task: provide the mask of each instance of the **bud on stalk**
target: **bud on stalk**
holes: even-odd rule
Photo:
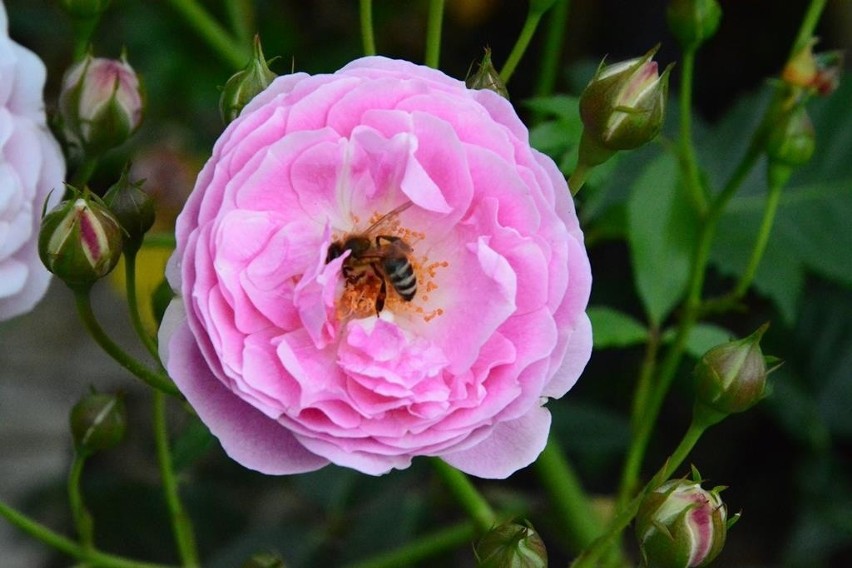
[[[664,120],[669,76],[672,66],[667,67],[662,74],[658,75],[658,65],[652,58],[659,47],[655,47],[642,57],[610,65],[601,64],[596,73],[581,95],[579,103],[580,113],[584,128],[580,146],[580,162],[589,167],[603,163],[617,151],[637,148],[652,140],[661,130]]]
[[[125,142],[138,128],[142,119],[143,97],[139,78],[123,56],[121,60],[87,57],[70,68],[64,78],[59,100],[59,109],[66,137],[71,144],[79,147],[87,156],[95,157]]]
[[[269,68],[262,52],[259,36],[255,36],[253,57],[244,69],[231,76],[223,88],[220,99],[220,113],[223,121],[226,125],[237,118],[244,107],[258,94],[267,88],[277,76]]]
[[[831,51],[814,54],[813,47],[817,42],[816,37],[810,41],[789,60],[782,71],[781,78],[784,82],[792,87],[804,89],[820,96],[828,96],[836,90],[843,65],[843,51]]]
[[[144,181],[131,182],[129,178],[129,164],[123,171],[119,180],[108,189],[103,198],[104,202],[119,222],[125,234],[124,249],[128,254],[135,253],[140,248],[145,234],[153,225],[155,218],[154,204],[152,198],[140,188]]]
[[[476,72],[468,77],[465,81],[466,86],[470,89],[490,90],[507,99],[509,98],[507,89],[504,83],[500,78],[498,73],[491,60],[491,50],[487,48]]]
[[[126,427],[126,413],[122,396],[100,393],[90,393],[83,398],[71,409],[70,422],[75,449],[80,455],[87,456],[115,446],[123,439]]]
[[[547,553],[543,540],[529,523],[522,524],[510,521],[492,528],[476,543],[474,550],[477,560],[477,568],[546,568],[548,564]]]
[[[111,271],[119,260],[122,250],[122,230],[118,221],[104,204],[87,190],[81,193],[71,188],[73,194],[71,199],[62,202],[43,217],[39,238],[39,255],[46,268],[75,290],[85,290]]]
[[[745,411],[767,396],[767,376],[776,366],[768,370],[767,363],[775,364],[779,361],[773,357],[765,357],[762,353],[759,342],[769,325],[765,324],[752,334],[744,339],[723,344],[709,350],[697,364],[694,372],[697,380],[696,401],[696,409],[708,410],[726,415]]]
[[[721,20],[722,12],[717,0],[672,0],[669,4],[666,14],[668,25],[673,34],[684,49],[694,49],[711,37],[716,33]]]
[[[725,543],[727,530],[739,517],[728,520],[726,507],[719,495],[723,487],[718,487],[708,491],[702,488],[700,479],[695,480],[680,479],[669,481],[650,493],[644,498],[636,518],[635,528],[640,547],[643,568],[694,568],[708,565],[721,552]]]

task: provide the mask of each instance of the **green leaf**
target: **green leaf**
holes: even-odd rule
[[[634,185],[628,201],[628,237],[636,287],[651,322],[658,326],[682,297],[689,278],[691,259],[695,246],[698,222],[681,187],[677,161],[673,155],[665,153],[654,159],[639,176]]]
[[[647,338],[647,330],[639,321],[624,313],[608,307],[590,307],[587,312],[592,324],[595,350],[614,347],[623,347],[643,343]]]

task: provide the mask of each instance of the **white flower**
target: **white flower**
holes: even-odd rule
[[[8,37],[8,23],[5,8],[0,2],[0,321],[28,312],[43,296],[47,288],[50,276],[39,260],[36,248],[41,211],[48,194],[56,188],[51,200],[56,201],[61,197],[65,165],[59,146],[47,127],[42,93],[46,75],[45,66],[37,56]]]

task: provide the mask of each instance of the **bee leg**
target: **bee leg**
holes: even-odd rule
[[[376,315],[378,316],[383,309],[387,295],[387,291],[386,282],[384,277],[377,273],[378,278],[380,282],[380,287],[376,299],[375,303]]]

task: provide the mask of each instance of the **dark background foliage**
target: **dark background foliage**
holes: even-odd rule
[[[786,360],[774,377],[774,396],[747,413],[733,417],[707,432],[690,459],[712,483],[730,486],[724,494],[731,509],[744,511],[717,566],[852,566],[852,245],[848,221],[852,216],[852,88],[847,84],[830,99],[813,105],[818,147],[813,163],[797,175],[785,193],[770,247],[744,311],[719,317],[703,330],[709,340],[747,334],[765,321],[772,321],[764,351]],[[426,532],[464,519],[425,460],[415,460],[413,468],[375,479],[332,466],[310,475],[270,479],[229,462],[201,425],[175,411],[175,448],[188,507],[195,522],[205,567],[235,566],[255,551],[277,551],[293,566],[338,566],[399,545]],[[120,150],[92,182],[96,190],[109,185],[129,156],[145,174],[165,222],[174,215],[222,127],[217,108],[219,89],[233,71],[208,50],[165,1],[114,0],[94,41],[95,55],[117,57],[123,48],[144,79],[148,98],[145,124],[133,141]],[[698,55],[695,100],[699,117],[696,136],[702,164],[716,184],[728,174],[765,104],[765,80],[781,69],[807,3],[803,1],[722,0],[724,19],[718,34]],[[130,438],[122,446],[90,461],[84,487],[97,522],[98,545],[107,550],[157,561],[175,561],[153,459],[146,395],[106,361],[99,371],[78,381],[104,388],[125,384],[131,416]],[[628,437],[630,397],[641,356],[642,325],[621,328],[621,338],[601,337],[585,375],[565,400],[551,402],[555,429],[589,490],[604,497],[614,489]],[[642,150],[623,158],[590,181],[577,204],[586,228],[595,279],[592,305],[614,307],[641,322],[641,300],[635,288],[624,208],[641,207],[653,218],[655,187],[636,187],[655,150]],[[676,43],[665,28],[665,1],[627,2],[584,0],[572,2],[558,92],[576,97],[602,56],[612,61],[633,57],[662,41],[661,64],[677,60]],[[274,71],[330,72],[361,54],[356,2],[349,0],[257,1],[258,29]],[[454,0],[447,3],[441,68],[460,79],[488,45],[498,66],[508,54],[522,23],[527,3],[509,0]],[[37,52],[48,65],[47,103],[54,103],[72,44],[71,24],[53,1],[5,0],[13,38]],[[540,34],[510,85],[513,102],[534,127],[533,141],[570,171],[577,113],[557,100],[531,106],[523,102],[535,93]],[[760,215],[762,174],[756,173],[733,203],[721,226],[708,288],[723,290],[742,267]],[[570,556],[552,524],[547,501],[530,469],[505,482],[477,482],[494,505],[530,518],[543,534],[554,565],[564,565]],[[425,2],[375,1],[378,53],[421,62],[425,32]],[[694,357],[685,364],[664,409],[645,470],[648,474],[665,459],[688,424],[691,405],[690,370]],[[65,465],[59,462],[53,471],[41,472],[16,504],[59,530],[71,532],[63,490]],[[830,2],[820,30],[822,49],[851,46],[852,14],[848,0]],[[47,302],[35,310],[33,324],[12,323],[2,333],[32,331],[32,345],[45,338],[35,330],[59,316],[72,318],[69,293],[55,285]],[[6,468],[27,467],[13,461],[28,438],[0,438]],[[424,566],[473,565],[471,550],[463,547]],[[33,362],[55,366],[48,343]],[[11,409],[0,399],[0,430],[6,428]],[[44,566],[66,566],[68,559],[57,556],[44,560]],[[121,301],[106,291],[100,301],[115,308]],[[89,347],[83,364],[102,356]],[[209,9],[219,15],[220,3],[208,1]],[[73,321],[65,325],[75,335],[81,329]]]

